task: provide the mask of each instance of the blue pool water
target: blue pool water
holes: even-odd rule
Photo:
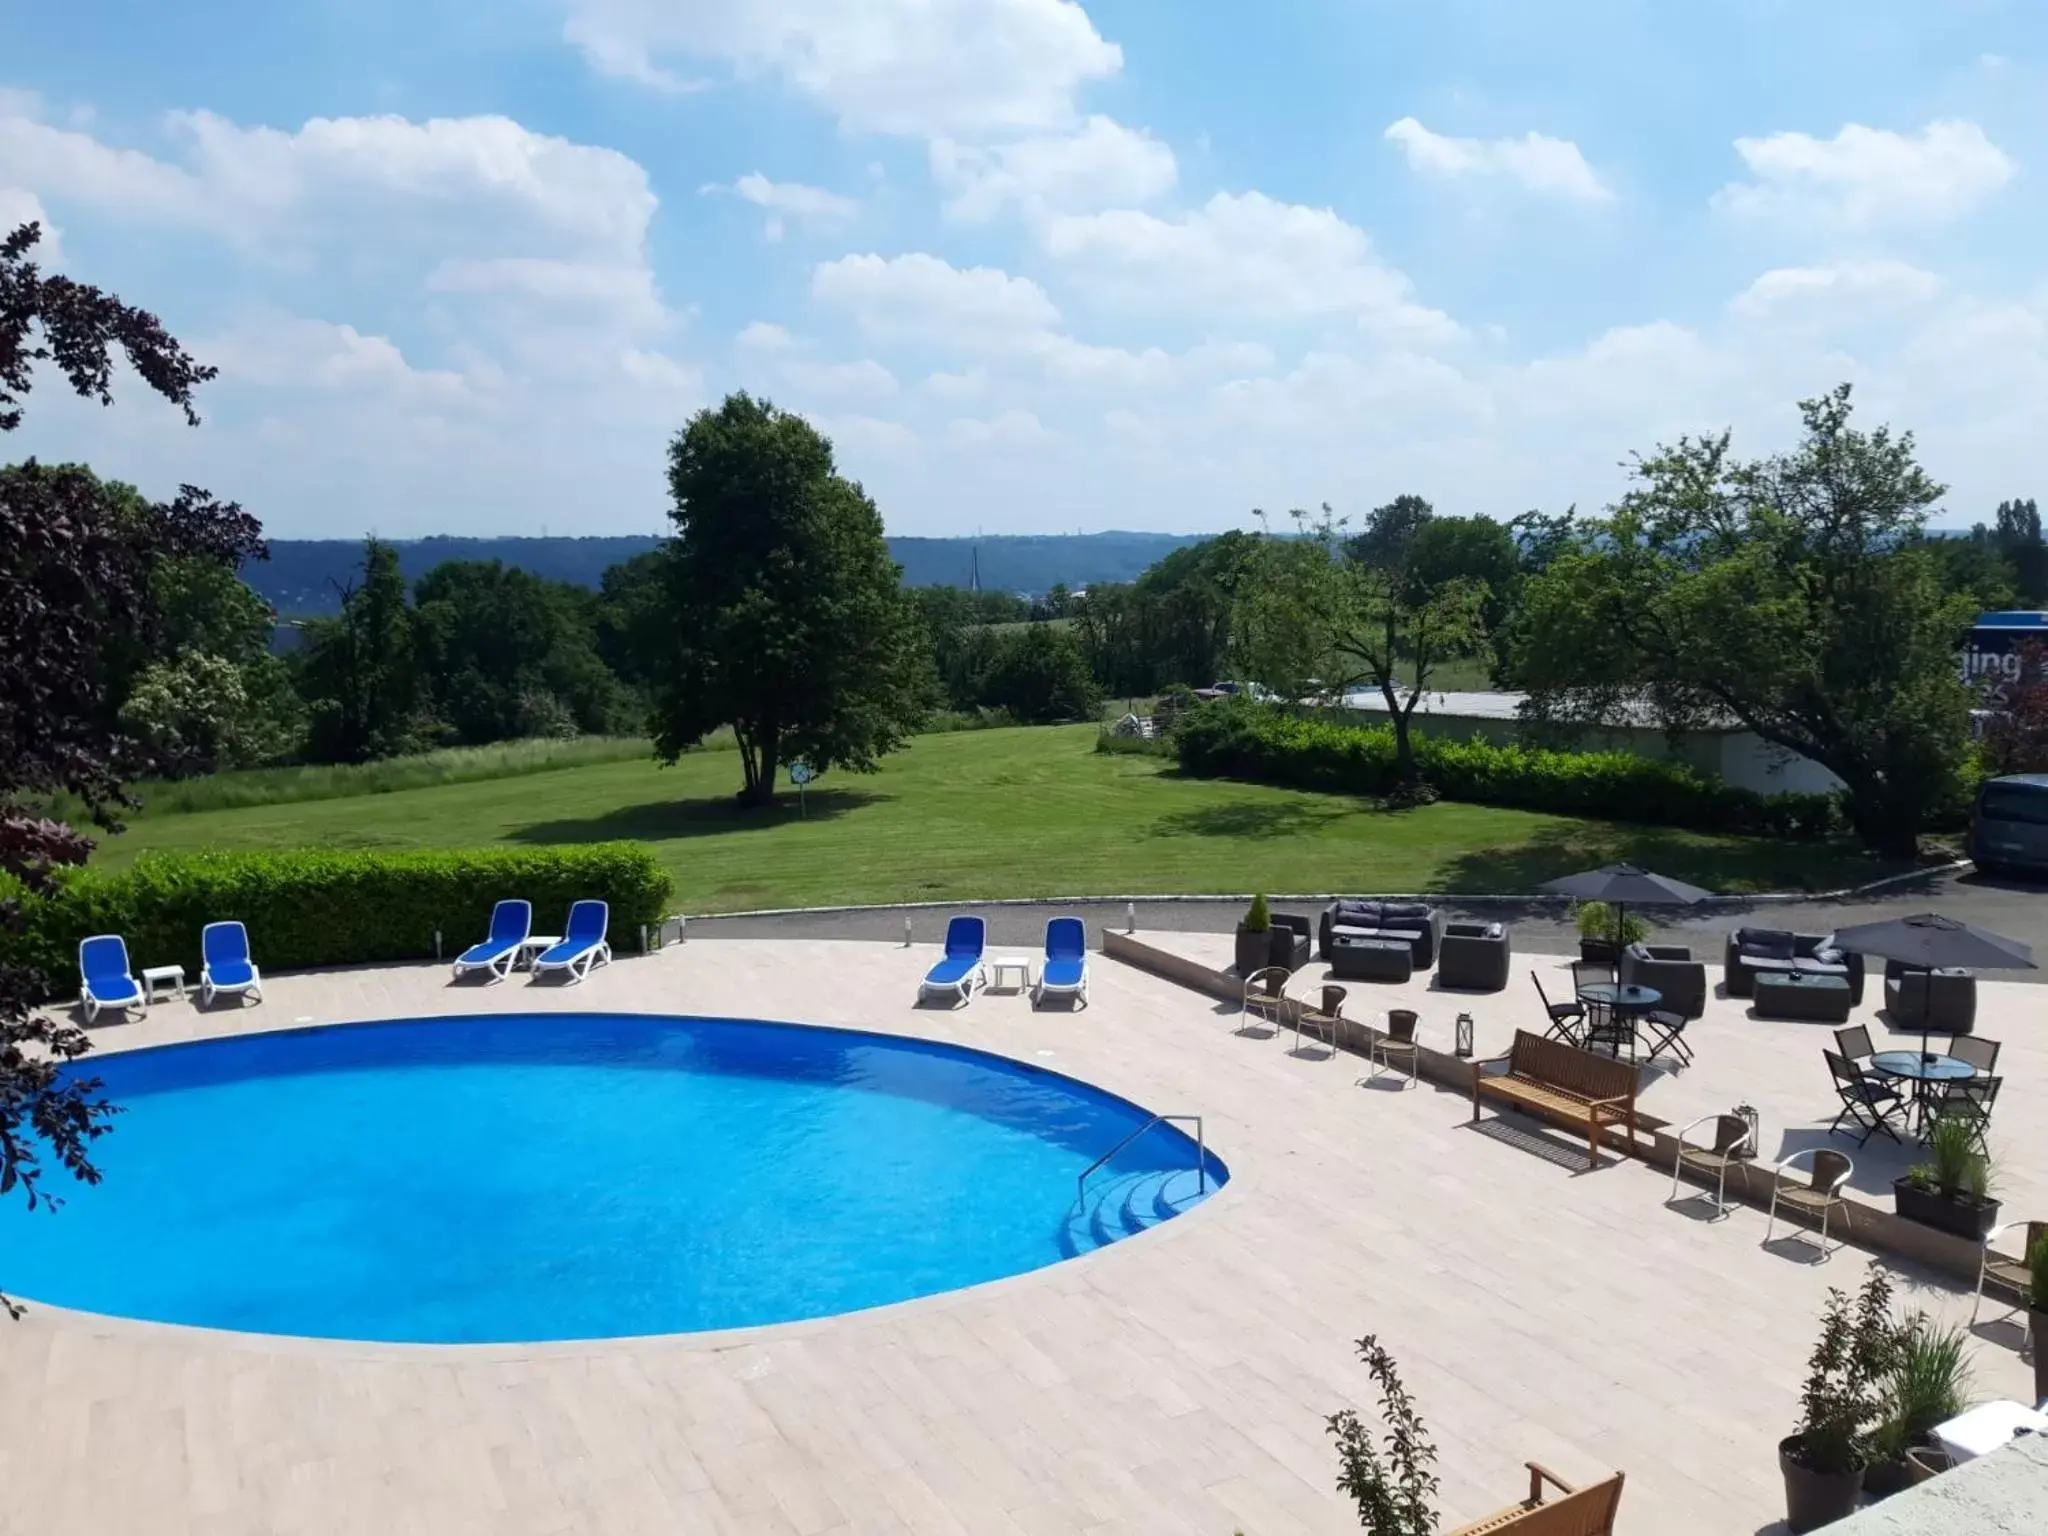
[[[1175,1128],[1153,1127],[1094,1176],[1077,1206],[1075,1176],[1149,1118],[1147,1111],[1077,1082],[978,1052],[875,1034],[753,1022],[620,1015],[550,1014],[413,1020],[283,1032],[111,1055],[88,1062],[123,1111],[95,1151],[105,1182],[68,1188],[56,1214],[0,1207],[0,1282],[17,1297],[138,1318],[258,1332],[392,1341],[493,1342],[610,1337],[735,1327],[830,1314],[952,1289],[1048,1265],[1165,1220],[1199,1201],[1195,1143]],[[1212,1154],[1208,1190],[1228,1176]]]

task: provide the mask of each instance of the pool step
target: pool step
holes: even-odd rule
[[[1068,1256],[1091,1250],[1135,1234],[1179,1214],[1203,1198],[1196,1170],[1188,1168],[1137,1172],[1106,1177],[1088,1187],[1084,1206],[1070,1212],[1061,1235],[1061,1246]]]

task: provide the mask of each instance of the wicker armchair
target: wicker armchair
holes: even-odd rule
[[[1781,1202],[1792,1211],[1818,1218],[1820,1259],[1825,1260],[1831,1253],[1827,1246],[1827,1230],[1831,1212],[1840,1207],[1845,1225],[1849,1224],[1848,1205],[1841,1193],[1853,1172],[1853,1162],[1846,1154],[1827,1148],[1805,1148],[1780,1161],[1773,1169],[1774,1181],[1764,1245],[1768,1246],[1774,1232],[1776,1212]],[[1807,1184],[1787,1184],[1784,1177],[1803,1159],[1810,1159]]]
[[[1679,1201],[1680,1175],[1688,1171],[1706,1174],[1716,1180],[1712,1204],[1716,1220],[1725,1217],[1733,1208],[1725,1199],[1725,1185],[1729,1168],[1747,1156],[1754,1156],[1753,1133],[1747,1122],[1738,1116],[1726,1113],[1703,1116],[1681,1128],[1676,1134],[1677,1147],[1671,1192],[1665,1204],[1670,1205]],[[1711,1143],[1692,1138],[1700,1127],[1713,1126]]]
[[[2022,1348],[2023,1353],[2028,1343],[2039,1344],[2031,1338],[2032,1275],[2028,1261],[2038,1246],[2048,1240],[2048,1221],[2011,1222],[1992,1229],[1983,1240],[1975,1299],[1970,1321],[1974,1328],[1987,1286],[2014,1304],[2014,1309],[2027,1312],[2026,1335]],[[2010,1237],[2019,1251],[2016,1255],[1998,1252],[1996,1247]]]
[[[1704,963],[1694,960],[1690,948],[1679,946],[1638,944],[1630,944],[1622,953],[1619,970],[1621,984],[1652,987],[1662,994],[1661,1010],[1689,1021],[1702,1017],[1706,1011],[1707,983]]]
[[[1509,926],[1503,923],[1452,922],[1446,925],[1438,942],[1437,983],[1442,988],[1497,992],[1506,988],[1511,960],[1511,936]]]

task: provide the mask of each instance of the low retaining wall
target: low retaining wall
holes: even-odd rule
[[[1978,1245],[1897,1216],[1894,1212],[1853,1193],[1845,1198],[1847,1220],[1830,1221],[1829,1232],[1860,1248],[1898,1258],[1974,1284],[1982,1251]],[[1102,954],[1212,998],[1241,1005],[1244,987],[1234,974],[1146,943],[1136,935],[1111,931],[1104,934]],[[1632,1141],[1624,1130],[1606,1129],[1602,1142],[1608,1149],[1669,1172],[1676,1158],[1677,1141],[1667,1120],[1637,1111],[1637,1137]],[[1425,1046],[1417,1048],[1418,1073],[1422,1078],[1470,1099],[1475,1063]],[[1727,1199],[1763,1209],[1769,1206],[1775,1177],[1768,1163],[1751,1161],[1729,1169]],[[1308,1024],[1304,1032],[1362,1058],[1383,1032],[1357,1020],[1340,1019],[1333,1041],[1328,1032]]]

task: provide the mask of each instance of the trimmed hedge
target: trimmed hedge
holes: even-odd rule
[[[1447,799],[1569,815],[1799,840],[1821,840],[1842,824],[1837,796],[1822,794],[1763,795],[1724,783],[1684,764],[1617,752],[1567,752],[1523,746],[1432,738],[1416,732],[1413,742],[1422,776]],[[1207,702],[1184,719],[1175,735],[1180,767],[1190,775],[1239,779],[1310,790],[1381,796],[1397,787],[1394,731],[1388,726],[1360,726],[1291,713],[1240,698]]]
[[[667,873],[646,849],[634,843],[541,848],[378,852],[311,849],[291,852],[145,856],[127,870],[110,873],[88,868],[69,874],[54,894],[22,898],[23,929],[0,939],[12,956],[43,969],[61,994],[76,977],[79,939],[99,932],[123,935],[134,967],[181,962],[192,980],[199,974],[201,929],[209,921],[239,919],[247,925],[253,957],[265,972],[431,958],[439,929],[445,957],[484,937],[494,901],[523,896],[533,902],[535,930],[559,933],[573,899],[605,899],[614,947],[637,942],[638,929],[665,916],[673,885]]]

